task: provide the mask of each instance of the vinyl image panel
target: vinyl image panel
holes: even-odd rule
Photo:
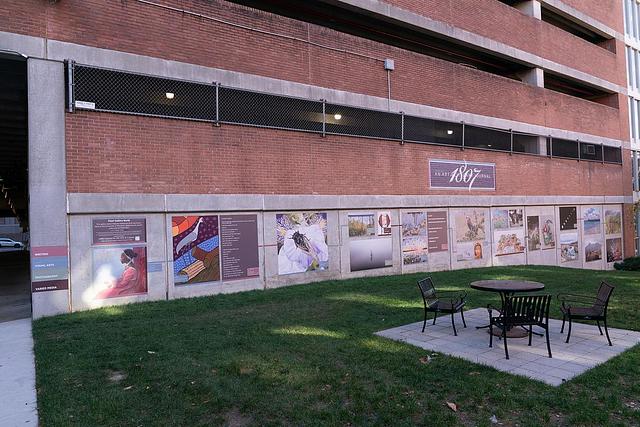
[[[576,230],[578,222],[577,217],[577,207],[559,207],[560,225],[560,231],[572,230]]]
[[[351,272],[381,268],[393,266],[393,255],[392,238],[378,238],[355,240],[349,240],[350,260],[350,268]]]
[[[622,238],[614,238],[612,239],[606,239],[606,255],[608,263],[622,261],[623,257],[622,256]]]
[[[428,262],[428,253],[427,224],[427,216],[425,212],[406,212],[402,214],[402,247],[403,265],[424,263]]]
[[[609,235],[612,234],[620,234],[622,231],[622,211],[618,208],[605,208],[605,234]]]
[[[123,246],[121,247],[96,247],[92,249],[93,275],[92,285],[89,292],[96,300],[137,295],[147,294],[147,257],[146,246]]]
[[[278,274],[283,275],[323,270],[328,269],[329,261],[329,250],[327,242],[327,213],[322,212],[308,213],[295,212],[276,215],[276,229],[278,260]]]
[[[541,239],[541,245],[542,249],[554,249],[556,246],[555,228],[553,216],[551,215],[540,215]]]
[[[565,233],[560,235],[560,252],[561,262],[564,263],[579,260],[578,241],[578,233]]]
[[[592,240],[586,240],[584,243],[585,262],[591,262],[598,261],[602,260],[602,244],[600,241]]]
[[[173,263],[174,283],[178,285],[220,281],[220,253],[219,220],[217,215],[210,216],[172,216],[172,225]]]
[[[540,216],[527,216],[527,225],[528,247],[528,251],[536,251],[541,249],[540,228]]]
[[[583,218],[584,222],[583,226],[585,235],[601,235],[601,211],[599,207],[590,207],[584,210]]]
[[[349,238],[353,237],[374,236],[376,233],[376,220],[374,214],[348,214],[348,224]]]

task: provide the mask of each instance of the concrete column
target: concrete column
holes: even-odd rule
[[[68,267],[68,245],[66,203],[65,128],[65,80],[63,63],[58,62],[29,58],[27,66],[28,70],[28,125],[29,147],[29,211],[31,254],[31,271],[33,314],[34,318],[68,312],[70,308],[69,304]]]
[[[547,137],[539,136],[538,138],[537,136],[538,148],[538,154],[541,155],[545,156],[549,154],[547,151]]]
[[[541,3],[537,0],[526,0],[518,2],[513,5],[522,12],[537,19],[542,19],[541,12]]]
[[[638,151],[632,151],[632,167],[633,187],[632,185],[633,191],[640,191],[639,184],[638,175],[639,171],[638,164],[638,160],[639,156],[638,155]]]
[[[539,87],[544,87],[544,71],[540,68],[532,68],[532,69],[518,73],[518,75],[524,83],[534,86]]]

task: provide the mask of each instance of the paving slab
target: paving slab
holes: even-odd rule
[[[27,425],[38,426],[38,421],[35,382],[35,365],[34,358],[31,319],[22,319],[0,323],[0,426],[4,427],[23,426]]]
[[[528,338],[512,338],[508,340],[510,359],[506,361],[503,341],[494,336],[493,348],[489,348],[488,329],[475,329],[488,323],[487,309],[478,308],[464,312],[467,328],[463,327],[461,319],[456,315],[456,325],[458,336],[454,336],[449,315],[439,317],[434,325],[428,320],[424,333],[421,333],[423,322],[417,322],[377,332],[376,335],[410,344],[428,350],[461,358],[506,372],[527,377],[553,386],[557,386],[618,355],[628,349],[640,343],[640,332],[613,328],[608,328],[614,346],[609,346],[605,336],[601,336],[596,325],[573,323],[570,344],[565,343],[567,327],[562,335],[560,331],[562,320],[549,319],[552,358],[548,357],[545,337],[533,336],[532,345],[528,347]]]

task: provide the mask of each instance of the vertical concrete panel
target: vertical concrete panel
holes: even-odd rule
[[[67,228],[66,199],[65,138],[65,126],[64,107],[65,87],[64,68],[63,63],[29,58],[28,63],[28,110],[29,160],[29,212],[31,247],[54,246],[68,247]],[[56,290],[54,291],[38,292],[33,294],[33,318],[69,312],[69,290]]]
[[[527,265],[556,265],[556,248],[559,244],[555,225],[553,227],[554,238],[555,246],[545,245],[542,242],[544,238],[543,231],[546,219],[550,219],[555,224],[554,208],[553,206],[533,206],[529,207],[525,207],[525,224],[527,227]],[[539,224],[538,233],[540,241],[540,249],[534,250],[529,250],[530,234],[532,230],[529,230],[527,219],[529,216],[538,217]]]

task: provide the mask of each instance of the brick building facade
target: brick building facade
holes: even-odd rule
[[[355,0],[306,2],[282,1],[167,0],[87,1],[5,0],[0,18],[0,50],[27,55],[29,122],[29,182],[34,316],[39,316],[106,305],[270,287],[328,279],[479,266],[529,263],[600,269],[612,268],[613,261],[634,253],[633,203],[622,2],[615,0],[439,1]],[[494,188],[434,188],[430,160],[494,165]],[[288,231],[300,233],[321,224],[325,243],[310,252],[298,241],[291,251],[302,251],[311,261],[303,272],[286,266]],[[429,224],[429,212],[444,213],[446,221],[439,251],[430,246],[439,231]],[[371,260],[381,251],[383,262],[360,269],[353,263],[369,240]],[[128,267],[135,268],[137,285],[116,295],[104,283],[120,286]],[[540,242],[544,219],[551,221],[553,244]],[[117,258],[126,249],[136,249],[137,264],[127,258],[122,272]],[[410,218],[425,218],[413,236],[408,230]],[[350,223],[373,225],[378,225],[360,235]],[[119,227],[104,225],[117,220],[133,225]],[[467,250],[478,243],[480,256]],[[208,223],[206,238],[197,228]],[[239,226],[246,219],[254,231]],[[390,226],[380,223],[388,215]]]

